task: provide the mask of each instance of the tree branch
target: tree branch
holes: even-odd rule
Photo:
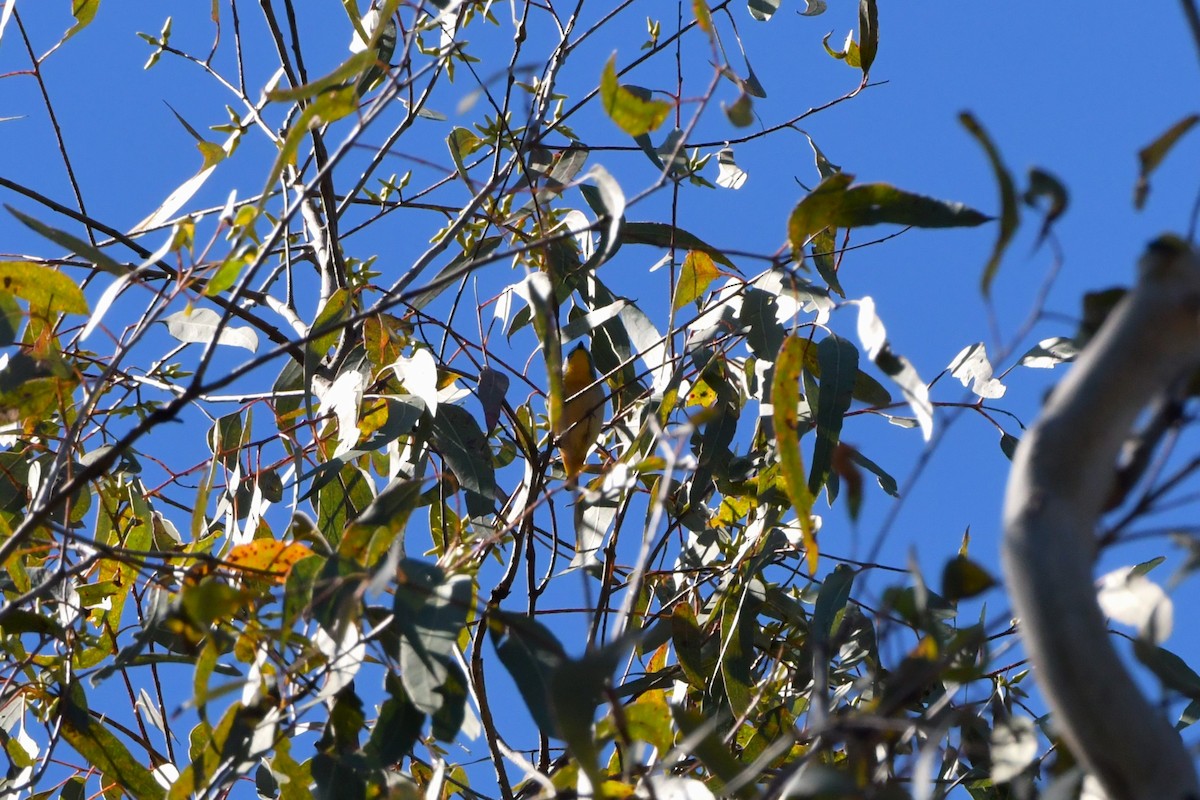
[[[1112,644],[1092,586],[1096,523],[1114,482],[1116,460],[1127,435],[1143,407],[1200,364],[1200,255],[1177,239],[1165,237],[1153,243],[1141,261],[1138,286],[1120,304],[1047,403],[1040,419],[1023,439],[1016,454],[1005,500],[1003,559],[1010,595],[1038,681],[1067,743],[1114,800],[1180,800],[1200,797],[1194,765],[1179,737],[1162,714],[1143,697]]]

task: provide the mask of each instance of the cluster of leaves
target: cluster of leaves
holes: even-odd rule
[[[870,297],[847,300],[837,277],[852,234],[870,226],[973,227],[990,219],[979,211],[878,183],[857,183],[812,144],[821,181],[779,220],[780,250],[742,260],[685,229],[684,210],[746,181],[730,147],[704,142],[697,132],[754,126],[753,101],[767,94],[752,69],[729,64],[724,42],[739,38],[729,2],[694,2],[675,25],[651,20],[643,56],[621,50],[603,65],[574,62],[575,45],[621,26],[587,3],[527,5],[508,53],[470,46],[503,28],[490,2],[383,2],[368,11],[343,0],[352,55],[322,77],[307,74],[296,3],[261,2],[267,36],[257,42],[213,6],[218,44],[238,49],[236,76],[174,45],[171,20],[154,36],[148,68],[174,58],[200,69],[232,94],[218,143],[175,114],[202,151],[203,167],[129,233],[5,179],[26,208],[14,217],[69,255],[0,263],[0,403],[6,424],[0,461],[1,733],[10,764],[0,795],[53,784],[63,797],[221,797],[246,780],[264,797],[529,797],[587,788],[602,797],[680,790],[688,796],[908,796],[914,779],[940,797],[965,784],[976,797],[997,797],[1037,770],[1038,733],[1020,709],[1022,676],[991,668],[992,640],[1011,631],[957,621],[957,605],[993,583],[964,550],[949,560],[939,594],[917,573],[842,559],[819,548],[818,496],[857,520],[871,475],[884,494],[898,495],[896,479],[841,435],[847,419],[873,414],[932,437],[935,401],[913,364],[893,349]],[[585,340],[606,389],[602,440],[577,489],[568,489],[556,459],[547,410],[563,404],[563,346]],[[264,188],[205,216],[194,200],[252,133],[272,144],[275,162],[255,165]],[[660,254],[670,273],[670,302],[654,308],[629,298],[599,270],[618,253]],[[698,42],[709,57],[687,80],[711,79],[697,103],[681,83],[655,92],[627,82],[629,71]],[[842,103],[862,92],[880,47],[875,0],[861,0],[856,31],[834,55],[859,74]],[[386,158],[433,130],[450,155],[426,184],[378,173]],[[960,406],[981,412],[1004,388],[982,345],[969,345],[947,369],[977,396]],[[395,213],[431,236],[423,252],[364,253],[349,232],[376,231]],[[601,140],[653,167],[654,177],[636,197],[594,155]],[[242,52],[271,55],[280,78],[257,97]],[[459,115],[483,108],[472,127],[451,125],[435,105],[471,86]],[[1025,357],[1029,366],[1050,366],[1074,355],[1068,340],[1052,340]],[[1039,172],[1026,199],[1052,198],[1047,225],[1066,205],[1060,186]],[[853,590],[870,570],[895,577],[873,606]],[[983,279],[986,291],[1016,216],[1007,179],[1001,240]],[[654,194],[674,196],[663,218],[635,219],[638,202]],[[474,66],[532,62],[538,70],[481,79]],[[748,147],[795,125],[813,110],[741,138]],[[96,16],[95,2],[75,4],[70,40]],[[728,84],[736,95],[716,124],[705,113]],[[854,308],[858,345],[829,327]],[[472,337],[463,297],[483,288]],[[752,16],[769,20],[781,2],[749,0]],[[206,433],[184,447],[176,422]],[[979,124],[966,121],[998,166]],[[716,154],[716,186],[703,174]]]

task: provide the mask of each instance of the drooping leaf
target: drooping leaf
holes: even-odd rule
[[[1194,701],[1200,701],[1200,676],[1181,658],[1173,652],[1139,638],[1134,641],[1134,653],[1138,660],[1150,669],[1166,688],[1177,691]]]
[[[858,372],[858,350],[852,343],[836,335],[829,335],[817,345],[817,357],[820,364],[821,379],[815,418],[816,426],[816,438],[808,482],[808,490],[814,497],[819,494],[831,471],[834,453],[839,441],[845,414],[850,408],[853,390]]]
[[[1019,224],[1019,209],[1014,182],[994,143],[982,126],[970,112],[964,112],[959,115],[960,122],[984,149],[992,169],[1000,191],[1001,209],[999,232],[991,255],[983,271],[981,281],[981,291],[986,298],[989,294],[992,282],[997,272],[1005,250],[1015,233]]]
[[[857,573],[848,564],[838,564],[835,568],[825,579],[818,594],[813,614],[810,630],[814,636],[819,637],[821,641],[827,643],[835,630],[835,623],[845,608]]]
[[[603,220],[601,231],[600,244],[592,258],[584,265],[584,269],[595,269],[613,256],[621,244],[621,233],[624,222],[626,199],[620,186],[607,170],[597,164],[590,169],[588,175],[595,185],[581,185],[580,189],[589,205]]]
[[[657,129],[666,119],[672,107],[669,102],[651,99],[649,93],[642,89],[619,84],[615,68],[616,58],[615,53],[606,63],[601,76],[599,93],[604,110],[619,127],[631,136],[640,136]]]
[[[1058,178],[1047,171],[1036,167],[1029,169],[1028,186],[1023,196],[1025,204],[1034,208],[1039,207],[1039,198],[1046,198],[1043,222],[1036,242],[1039,247],[1048,235],[1052,226],[1066,211],[1069,200],[1067,189]]]
[[[860,39],[859,52],[860,66],[865,80],[875,59],[878,48],[878,16],[876,0],[860,0],[859,11],[859,21]]]
[[[494,430],[499,421],[502,412],[509,383],[507,374],[486,366],[481,369],[476,392],[484,409],[485,427],[488,433]]]
[[[468,490],[468,507],[473,516],[490,513],[494,507],[495,474],[487,438],[470,412],[460,406],[443,404],[434,420],[433,439],[438,451],[448,464],[463,487]]]
[[[501,662],[512,677],[522,698],[539,729],[548,736],[557,736],[557,730],[550,704],[550,687],[554,672],[565,663],[566,657],[561,645],[551,631],[536,620],[520,615],[493,612],[488,619],[489,634]]]
[[[804,359],[804,341],[792,335],[784,341],[775,362],[771,399],[774,409],[774,426],[779,462],[788,496],[796,511],[801,529],[807,564],[810,574],[815,574],[818,561],[818,550],[812,518],[813,496],[807,486],[799,443],[799,420],[798,415],[799,381]]]
[[[1134,207],[1139,210],[1143,208],[1150,189],[1149,180],[1177,142],[1200,121],[1200,114],[1190,114],[1174,124],[1138,153],[1139,163],[1139,174],[1134,193]]]
[[[873,298],[865,297],[858,301],[859,309],[857,328],[859,338],[870,359],[890,378],[897,383],[915,414],[925,440],[929,441],[933,432],[933,407],[927,386],[907,359],[893,352],[887,338],[886,330],[876,311]]]

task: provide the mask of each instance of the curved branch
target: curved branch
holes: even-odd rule
[[[1036,676],[1065,741],[1114,800],[1194,800],[1200,796],[1194,764],[1176,731],[1139,691],[1110,640],[1092,585],[1096,523],[1114,483],[1117,455],[1143,407],[1200,366],[1200,255],[1177,239],[1166,237],[1153,243],[1139,264],[1139,284],[1120,304],[1047,403],[1039,420],[1023,439],[1016,453],[1005,499],[1003,563],[1025,646],[1036,667]]]

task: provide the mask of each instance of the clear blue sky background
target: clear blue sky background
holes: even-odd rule
[[[1049,335],[1070,335],[1082,291],[1128,283],[1144,243],[1164,230],[1186,230],[1200,175],[1200,136],[1183,141],[1156,177],[1146,210],[1135,214],[1131,201],[1139,149],[1196,107],[1197,58],[1176,4],[891,2],[880,0],[880,51],[871,75],[877,83],[857,98],[802,123],[832,161],[865,181],[883,181],[996,213],[998,191],[983,153],[957,121],[958,112],[970,109],[989,131],[1019,183],[1033,164],[1057,174],[1070,191],[1071,207],[1056,229],[1066,260],[1046,309],[1064,316],[1039,324],[1020,350]],[[231,100],[195,67],[167,55],[152,71],[140,70],[151,49],[133,31],[157,33],[167,12],[175,12],[176,44],[192,52],[205,53],[213,36],[205,4],[106,3],[88,29],[45,63],[45,75],[90,214],[126,230],[148,214],[200,165],[193,143],[162,102],[165,98],[198,130],[226,121],[223,105]],[[873,296],[896,348],[930,381],[965,346],[980,340],[995,350],[978,284],[995,235],[994,225],[965,231],[915,232],[847,256],[840,277],[849,297]],[[884,561],[900,565],[914,551],[928,575],[935,576],[970,524],[973,556],[994,567],[1001,496],[1007,468],[994,428],[969,413],[960,419],[909,496],[884,549]],[[767,97],[754,105],[764,124],[775,124],[853,88],[859,73],[827,57],[819,42],[830,29],[837,44],[857,22],[857,3],[835,0],[820,18],[800,17],[794,0],[786,0],[775,19],[756,23],[737,2],[731,8]],[[739,192],[687,190],[680,224],[718,247],[771,253],[785,241],[787,213],[816,177],[807,143],[799,134],[787,132],[736,152],[750,179]],[[45,113],[32,79],[0,80],[0,117],[20,116],[0,124],[0,174],[73,206]],[[1005,341],[1024,318],[1050,263],[1049,250],[1030,255],[1037,219],[1030,213],[992,291]],[[648,15],[661,16],[669,29],[674,3],[635,3],[623,15],[622,39],[606,33],[576,57],[562,84],[568,92],[595,85],[602,62],[616,48],[620,64],[636,56]],[[856,419],[842,434],[902,481],[924,448],[918,435],[873,419]],[[338,2],[299,3],[314,76],[345,58],[349,31]],[[260,190],[272,154],[252,133],[235,159],[220,168],[198,203],[218,207],[232,186],[245,195]],[[609,284],[637,299],[667,292],[666,272],[645,273],[658,256],[643,248],[627,248],[603,269]],[[356,257],[379,253],[381,270],[401,268],[428,236],[385,224],[346,243]],[[27,0],[18,6],[40,53],[70,24],[68,3]],[[1021,370],[1008,380],[1010,394],[996,404],[1031,422],[1047,385],[1062,374]],[[400,144],[404,152],[448,164],[443,139],[456,118],[452,91],[435,103],[452,121],[427,126]],[[655,177],[642,155],[600,153],[591,162],[605,164],[632,196]],[[54,249],[8,216],[0,216],[0,254],[46,253]],[[891,501],[872,491],[858,533],[860,556],[876,535]],[[827,513],[824,548],[850,555],[853,540],[843,510]],[[19,33],[11,25],[0,44],[0,73],[29,65]],[[622,141],[611,123],[592,114],[574,127],[589,144]],[[715,107],[705,118],[699,138],[716,140],[737,135]],[[1183,624],[1169,645],[1193,662],[1200,656],[1200,639]],[[1114,555],[1110,564],[1131,563],[1170,549],[1164,541]],[[629,219],[661,219],[665,195],[630,210]],[[399,159],[389,171],[415,170],[414,186],[436,174]],[[855,311],[835,313],[834,327],[852,337]],[[32,203],[0,191],[0,200],[47,219]],[[497,53],[512,36],[506,27],[490,42],[477,45]],[[261,82],[268,54],[248,54]],[[257,8],[243,12],[254,35],[260,33]],[[647,71],[630,79],[653,87],[658,73]],[[1188,608],[1198,599],[1185,583],[1179,599]],[[992,617],[1005,603],[995,592],[987,597]],[[963,399],[940,383],[937,399]],[[716,96],[730,103],[736,97],[725,83]],[[697,93],[709,78],[705,70],[690,84]],[[494,12],[507,21],[508,5],[497,3]],[[735,42],[725,44],[736,67]]]

